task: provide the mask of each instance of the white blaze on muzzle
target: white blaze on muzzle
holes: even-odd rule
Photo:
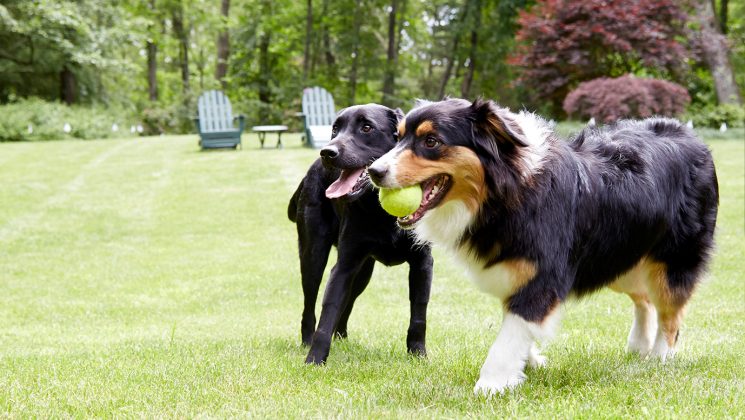
[[[375,161],[369,168],[371,171],[385,174],[382,178],[373,182],[377,187],[384,188],[401,188],[401,186],[398,182],[397,177],[397,168],[399,156],[405,148],[397,146]]]

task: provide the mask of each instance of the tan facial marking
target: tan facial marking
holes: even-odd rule
[[[424,120],[426,121],[421,122],[417,128],[415,133],[417,137],[422,137],[426,136],[426,135],[434,132],[434,127],[432,121],[428,120]]]
[[[445,174],[450,175],[452,184],[441,204],[451,200],[459,200],[465,203],[472,213],[477,213],[482,203],[486,200],[487,194],[484,178],[484,170],[478,157],[472,150],[461,146],[447,147],[440,159],[436,160],[430,160],[416,156],[411,150],[405,150],[399,155],[396,172],[396,180],[400,185],[407,186],[420,183],[434,176]]]

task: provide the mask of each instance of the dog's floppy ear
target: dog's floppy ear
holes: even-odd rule
[[[390,126],[392,129],[392,133],[394,137],[394,141],[398,141],[398,126],[399,122],[403,120],[404,116],[403,112],[400,108],[392,109],[389,108],[386,113],[389,121]]]
[[[400,122],[404,117],[404,113],[402,109],[400,108],[396,108],[393,112],[395,115],[397,119],[397,122]]]
[[[400,108],[392,109],[388,108],[386,111],[386,115],[391,127],[397,130],[398,123],[404,118],[403,112]]]
[[[523,147],[528,146],[528,142],[526,137],[521,128],[513,118],[511,113],[506,109],[498,107],[493,101],[489,100],[477,99],[471,106],[471,117],[474,125],[474,129],[480,134],[485,135],[494,139],[498,145],[511,145]]]

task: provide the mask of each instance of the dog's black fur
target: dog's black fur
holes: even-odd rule
[[[409,262],[409,292],[411,316],[406,342],[408,351],[414,354],[425,355],[426,312],[430,291],[433,263],[429,247],[416,245],[412,235],[396,227],[396,219],[383,211],[378,202],[377,191],[371,187],[364,168],[395,146],[396,127],[402,115],[400,111],[374,104],[350,107],[340,111],[333,126],[332,140],[321,152],[322,157],[314,162],[292,197],[288,209],[288,217],[297,225],[304,303],[301,326],[302,342],[311,346],[305,362],[319,364],[326,362],[334,332],[339,337],[347,337],[347,323],[356,298],[364,291],[371,277],[376,260],[389,266]],[[315,305],[320,284],[332,244],[338,247],[338,260],[332,271],[324,295],[320,319],[315,333]],[[324,192],[337,180],[352,173],[356,174],[363,169],[352,190],[338,198],[329,199]]]

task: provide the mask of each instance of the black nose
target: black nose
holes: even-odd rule
[[[334,159],[339,156],[339,151],[336,145],[328,145],[321,149],[320,154],[323,159],[329,161]]]
[[[368,173],[373,182],[379,183],[386,175],[388,171],[388,169],[384,167],[380,167],[375,165],[371,165],[373,166],[368,167]]]

